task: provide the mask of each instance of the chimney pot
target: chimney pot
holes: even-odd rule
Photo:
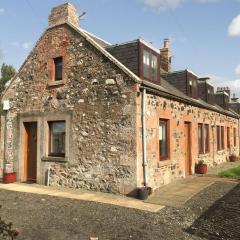
[[[170,42],[168,38],[165,38],[164,41],[164,46],[162,47],[166,48],[169,48]]]

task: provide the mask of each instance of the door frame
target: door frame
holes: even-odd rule
[[[186,165],[185,167],[186,161],[186,157],[185,155],[184,162],[184,169],[185,177],[188,176],[189,176],[193,174],[192,167],[192,137],[191,139],[192,133],[192,122],[186,121],[184,121],[184,135],[185,133],[185,125],[188,125],[189,134],[188,138],[189,154],[189,173],[187,176],[186,171]],[[184,145],[186,142],[184,138],[184,140]],[[187,147],[186,145],[185,147]]]
[[[31,170],[35,172],[35,174],[36,178],[30,180],[29,175],[29,166],[30,164],[29,153],[28,151],[31,146],[29,146],[29,132],[31,131],[28,131],[29,126],[34,125],[34,128],[30,127],[30,130],[36,132],[37,135],[37,132],[38,126],[37,122],[24,122],[25,133],[24,136],[24,181],[33,181],[33,182],[37,181],[37,170],[38,172],[37,163],[37,148],[38,142],[36,138],[36,142],[36,160],[35,158],[36,163],[36,167],[33,167],[35,168]]]
[[[26,181],[26,174],[25,169],[26,171],[26,164],[25,166],[26,160],[25,148],[26,134],[25,123],[33,123],[33,122],[37,124],[37,151],[36,162],[37,160],[36,166],[37,170],[36,177],[36,183],[40,183],[41,181],[41,170],[40,172],[41,167],[40,148],[40,137],[41,133],[40,128],[40,118],[38,117],[20,117],[20,126],[19,143],[19,147],[18,154],[19,158],[18,165],[18,178],[20,182]]]

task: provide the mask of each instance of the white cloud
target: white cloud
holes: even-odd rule
[[[239,63],[235,69],[235,73],[238,75],[240,75],[240,65]]]
[[[222,1],[220,0],[195,0],[196,2],[205,3],[212,3]]]
[[[209,74],[205,75],[210,77],[210,82],[216,87],[224,87],[228,86],[229,80],[230,79],[227,79],[224,77],[213,74]]]
[[[233,37],[238,36],[240,36],[240,15],[239,15],[233,19],[228,28],[228,32],[229,36]]]
[[[0,8],[0,15],[3,15],[5,13],[5,9],[4,8]]]
[[[172,9],[176,8],[182,4],[186,2],[206,3],[217,2],[222,1],[220,0],[143,0],[145,4],[151,7],[154,7],[162,9]]]
[[[22,48],[26,50],[29,50],[32,46],[32,42],[26,42],[22,44]]]
[[[229,87],[232,95],[233,93],[240,97],[240,79],[231,80],[224,77],[212,74],[210,74],[206,75],[210,77],[210,81],[214,86],[216,91],[217,87]]]
[[[232,80],[232,85],[236,88],[237,88],[239,92],[240,86],[240,79],[238,79],[233,81]],[[235,90],[235,89],[234,88],[234,90]]]
[[[182,3],[186,1],[184,0],[144,0],[144,3],[152,7],[155,7],[163,9],[175,8],[179,6]]]
[[[12,42],[11,45],[15,47],[24,49],[25,50],[29,50],[32,46],[32,42],[28,41],[30,42],[19,43],[21,42]]]

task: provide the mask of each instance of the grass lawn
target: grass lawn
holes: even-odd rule
[[[219,173],[219,176],[223,177],[236,178],[240,179],[240,166],[233,168],[223,171]]]

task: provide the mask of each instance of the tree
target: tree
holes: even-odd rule
[[[8,65],[4,63],[3,63],[1,67],[1,71],[0,86],[0,94],[2,94],[2,92],[3,92],[5,88],[5,84],[16,74],[16,71],[12,65]]]

